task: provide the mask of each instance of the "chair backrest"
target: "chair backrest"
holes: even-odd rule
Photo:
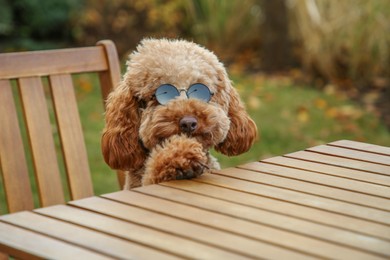
[[[9,212],[34,209],[34,205],[24,144],[20,129],[17,110],[15,105],[14,94],[19,95],[28,139],[29,151],[31,151],[36,184],[41,207],[64,203],[65,198],[53,135],[53,130],[49,115],[42,78],[47,78],[60,140],[69,190],[70,199],[79,199],[93,195],[93,189],[85,144],[72,79],[72,74],[95,72],[99,74],[102,96],[105,101],[109,92],[120,81],[120,69],[117,52],[114,44],[108,40],[97,42],[97,46],[77,48],[0,54],[0,164],[5,195]]]

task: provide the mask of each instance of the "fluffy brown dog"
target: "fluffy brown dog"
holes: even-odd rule
[[[152,39],[144,39],[129,58],[127,71],[119,85],[108,97],[106,111],[106,125],[102,138],[102,149],[105,160],[111,168],[127,171],[125,189],[169,180],[195,177],[210,169],[220,169],[217,160],[210,155],[209,149],[212,148],[228,156],[237,155],[247,151],[256,139],[257,133],[256,125],[249,117],[236,91],[232,86],[224,67],[213,53],[194,43],[182,40]]]

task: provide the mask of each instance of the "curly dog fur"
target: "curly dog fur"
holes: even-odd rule
[[[211,156],[208,151],[212,148],[221,153],[230,156],[241,154],[249,149],[257,137],[257,129],[255,124],[248,115],[236,91],[232,86],[224,67],[213,53],[194,43],[182,40],[152,39],[145,39],[129,57],[127,64],[127,71],[119,84],[109,95],[106,105],[106,125],[102,137],[102,149],[105,161],[112,168],[126,171],[126,180],[125,189],[176,179],[190,178],[195,177],[210,169],[219,169],[219,165],[216,159]],[[171,84],[177,87],[186,89],[194,83],[201,83],[207,86],[214,93],[209,103],[195,99],[188,99],[182,95],[170,101],[165,105],[159,105],[154,96],[156,89],[163,84]],[[187,115],[197,119],[197,127],[191,134],[183,133],[178,122]]]

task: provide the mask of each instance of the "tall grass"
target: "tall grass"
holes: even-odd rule
[[[375,0],[371,1],[361,0],[325,1],[315,0],[290,0],[292,26],[291,31],[291,36],[302,44],[301,59],[306,68],[313,69],[329,79],[334,80],[350,79],[364,83],[369,83],[374,77],[390,77],[390,0]]]

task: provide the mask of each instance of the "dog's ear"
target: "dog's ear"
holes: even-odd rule
[[[230,81],[227,76],[225,71],[224,73],[220,73],[220,78],[225,86],[225,87],[229,92],[230,101],[229,102],[228,112],[228,116],[230,120],[230,128],[226,137],[224,141],[216,146],[215,149],[220,152],[226,155],[231,156],[238,155],[248,151],[257,138],[257,129],[256,125],[253,120],[249,117],[241,100],[237,92],[231,85]]]
[[[107,164],[113,169],[126,170],[133,170],[141,168],[144,162],[146,155],[144,148],[140,145],[138,133],[140,124],[139,103],[137,99],[126,84],[127,84],[124,79],[119,85],[108,97],[106,104],[106,111],[105,115],[106,125],[103,131],[101,146],[104,158]]]

